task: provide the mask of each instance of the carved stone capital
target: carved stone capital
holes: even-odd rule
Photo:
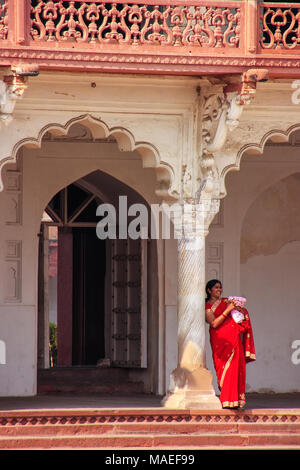
[[[192,199],[181,201],[181,204],[176,203],[176,210],[173,211],[173,216],[175,236],[178,240],[187,240],[194,241],[198,239],[203,239],[208,233],[209,227],[212,221],[219,210],[220,204],[219,199],[212,197],[205,197],[207,196],[204,191],[200,200]],[[193,247],[193,243],[189,246]]]

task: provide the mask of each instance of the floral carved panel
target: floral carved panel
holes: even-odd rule
[[[134,45],[197,46],[209,48],[239,48],[240,43],[241,17],[239,2],[235,2],[235,6],[230,8],[232,2],[227,2],[222,6],[202,5],[185,5],[180,2],[160,1],[143,3],[118,1],[114,3],[91,1],[40,1],[32,2],[31,13],[31,37],[33,41],[60,42],[67,44],[71,41],[78,43],[124,45]]]

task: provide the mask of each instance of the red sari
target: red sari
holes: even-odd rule
[[[220,399],[222,406],[227,408],[244,407],[245,401],[246,363],[256,359],[255,352],[252,329],[248,311],[244,307],[242,310],[246,319],[237,325],[230,313],[219,327],[215,328],[210,327],[210,340],[214,364],[220,391]],[[224,312],[228,305],[227,299],[223,298],[212,304],[206,303],[206,309],[212,311],[216,318]]]

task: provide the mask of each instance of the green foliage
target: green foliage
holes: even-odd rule
[[[51,322],[49,324],[49,345],[50,363],[50,367],[53,367],[57,365],[57,326],[55,323]]]

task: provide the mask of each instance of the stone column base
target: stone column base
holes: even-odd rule
[[[162,401],[163,406],[169,409],[222,409],[220,400],[216,397],[214,389],[212,385],[212,374],[208,369],[200,368],[192,371],[179,367],[173,371],[171,377],[171,390]]]

